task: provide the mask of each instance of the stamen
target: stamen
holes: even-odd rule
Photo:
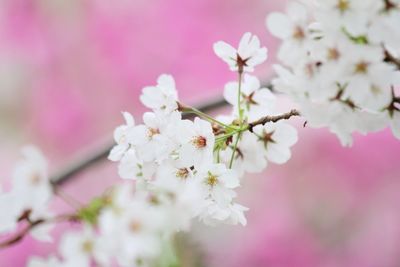
[[[218,177],[210,173],[209,173],[207,178],[206,179],[206,184],[210,186],[211,187],[213,187],[218,184]]]
[[[207,146],[207,141],[205,137],[201,136],[197,136],[192,139],[192,143],[195,147],[199,149],[203,148]]]

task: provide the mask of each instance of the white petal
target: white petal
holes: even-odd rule
[[[274,134],[273,135],[273,139],[281,145],[283,145],[289,147],[295,144],[298,140],[297,129],[292,126],[286,123],[280,122],[281,123],[277,123]]]
[[[238,83],[236,82],[230,82],[226,84],[224,90],[224,97],[227,102],[234,106],[237,106],[238,98]]]
[[[127,126],[133,126],[135,123],[133,116],[128,112],[122,112],[124,118]]]
[[[399,139],[400,139],[400,112],[395,112],[393,118],[390,123],[391,125],[392,132],[395,137]]]
[[[176,96],[176,90],[174,78],[171,75],[163,74],[161,75],[160,75],[157,81],[158,85],[162,87],[169,93],[172,95]]]
[[[160,89],[154,86],[150,86],[143,88],[142,93],[142,95],[140,97],[141,102],[147,107],[152,109],[156,109],[161,107],[163,103],[164,97],[163,98],[161,91],[160,93]]]
[[[129,144],[120,144],[122,145],[117,145],[113,147],[109,154],[108,159],[112,161],[117,161],[121,160],[122,157],[129,147]]]
[[[231,65],[236,63],[236,54],[237,52],[235,48],[234,48],[230,45],[222,41],[218,41],[220,42],[215,43],[213,47],[215,54],[222,59],[227,63]]]
[[[288,18],[287,16],[281,13],[276,12],[272,12],[267,18],[267,22],[266,20],[267,27],[271,33],[273,35],[281,39],[287,39],[291,34],[292,29],[293,27],[292,23]]]
[[[268,160],[274,163],[278,164],[282,164],[286,162],[290,159],[291,155],[290,149],[284,146],[281,146],[277,144],[273,143],[269,143],[267,149],[267,153],[266,155]]]

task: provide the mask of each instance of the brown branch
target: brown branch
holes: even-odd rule
[[[44,219],[40,219],[29,223],[28,227],[27,227],[23,229],[18,233],[10,238],[4,241],[0,242],[0,249],[3,249],[13,245],[17,243],[23,239],[32,229],[46,222]]]
[[[266,116],[258,120],[248,124],[248,130],[251,132],[253,132],[253,128],[258,125],[264,125],[269,122],[277,122],[281,120],[287,120],[291,118],[293,116],[300,116],[300,112],[297,110],[294,109],[289,112],[282,114],[274,116]]]
[[[400,69],[400,59],[394,56],[386,49],[385,50],[385,56],[384,61],[388,63],[390,63],[396,66],[399,71]]]
[[[24,228],[16,234],[5,240],[0,242],[0,250],[11,246],[17,243],[23,239],[31,230],[43,224],[64,221],[75,221],[78,219],[76,215],[72,214],[72,215],[69,214],[65,215],[60,215],[56,217],[48,219],[38,219],[32,222],[28,216],[25,220],[29,223],[27,227]]]
[[[386,11],[388,11],[392,9],[397,7],[395,3],[391,3],[393,2],[390,0],[384,0],[385,8]]]
[[[104,147],[101,147],[97,150],[82,154],[82,157],[77,158],[69,164],[62,170],[51,177],[52,184],[55,186],[60,185],[70,180],[80,173],[101,162],[106,159],[110,151],[114,145],[114,141],[110,140],[109,143],[105,144]],[[198,104],[194,106],[203,112],[209,112],[217,110],[226,106],[228,106],[228,104],[222,96],[217,98],[208,100]],[[280,93],[275,91],[270,82],[268,80],[262,84],[261,88],[268,88],[274,93]],[[187,116],[184,115],[184,118],[189,118],[190,114]]]

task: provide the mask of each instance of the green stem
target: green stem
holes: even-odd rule
[[[216,142],[222,140],[226,139],[236,134],[240,131],[242,130],[236,130],[232,132],[221,136],[219,136],[216,138]]]
[[[186,109],[182,112],[188,113],[192,113],[197,115],[209,121],[210,122],[215,123],[225,128],[233,129],[235,129],[230,126],[215,119],[209,115],[205,113],[201,112],[201,111],[191,107]]]
[[[237,149],[238,143],[241,137],[242,133],[243,132],[239,132],[237,136],[237,138],[234,145],[233,150],[230,161],[229,166],[229,168],[232,168],[234,160],[234,157]]]
[[[242,76],[243,72],[239,70],[238,75],[238,103],[239,119],[240,129],[241,130],[237,131],[237,138],[235,143],[233,149],[230,161],[229,168],[232,168],[235,155],[237,149],[238,143],[241,137],[242,133],[245,129],[243,129],[243,112],[241,108],[241,99],[242,91],[241,93],[242,81]]]
[[[237,98],[238,104],[238,108],[240,124],[241,126],[243,122],[243,113],[241,107],[241,99],[242,91],[241,93],[242,81],[242,72],[238,72],[238,100]]]

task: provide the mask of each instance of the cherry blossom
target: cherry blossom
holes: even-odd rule
[[[188,120],[184,120],[179,123],[177,130],[177,134],[181,144],[179,151],[179,161],[186,166],[190,165],[195,166],[196,169],[202,169],[206,166],[213,162],[213,152],[215,140],[211,124],[208,122],[198,118],[195,118],[194,123]]]
[[[127,134],[130,128],[131,129],[135,124],[135,122],[133,117],[130,113],[126,112],[122,112],[123,116],[125,120],[126,125],[122,125],[116,128],[114,132],[114,139],[117,144],[116,144],[110,152],[108,159],[113,161],[117,161],[121,160],[121,159],[130,146],[127,139]]]
[[[382,1],[354,1],[331,0],[308,3],[311,7],[308,21],[302,19],[304,36],[301,44],[290,53],[283,53],[280,59],[283,64],[274,67],[279,77],[273,80],[274,89],[289,95],[296,102],[300,104],[300,111],[311,127],[327,127],[338,136],[343,145],[352,145],[352,133],[357,132],[364,134],[382,129],[386,126],[391,127],[396,137],[396,126],[393,127],[393,105],[397,105],[398,97],[393,93],[393,89],[400,84],[398,50],[400,42],[399,33],[393,27],[398,24],[400,16],[400,9],[397,3]],[[292,13],[290,7],[286,15],[274,13],[267,18],[267,25],[271,32],[283,40],[281,49],[294,44],[288,34],[302,12]],[[295,0],[290,6],[299,6]]]
[[[95,235],[92,229],[87,225],[82,231],[70,232],[64,235],[60,243],[60,252],[64,259],[69,264],[77,266],[91,266],[91,260],[95,252],[96,254],[96,242]]]
[[[247,72],[253,72],[255,66],[260,64],[264,62],[267,58],[267,49],[264,47],[260,47],[260,42],[257,36],[250,34],[252,33],[246,32],[242,37],[239,44],[238,49],[236,49],[230,45],[222,41],[220,41],[214,44],[214,50],[215,54],[228,64],[232,71]]]
[[[256,77],[246,74],[243,80],[240,99],[241,99],[241,104],[244,109],[249,120],[256,120],[265,115],[265,114],[269,114],[274,110],[275,106],[276,98],[271,92],[268,88],[261,87],[260,81]],[[230,82],[225,85],[224,96],[228,103],[234,106],[237,117],[239,117],[238,112],[238,82]]]
[[[178,95],[175,86],[175,82],[172,76],[164,74],[159,76],[156,86],[151,86],[143,88],[143,93],[140,97],[140,99],[145,106],[154,110],[155,111],[161,111],[167,113],[174,111],[178,108],[177,103]]]
[[[180,102],[173,76],[165,74],[159,75],[156,85],[143,88],[140,100],[149,110],[142,115],[143,123],[137,124],[129,112],[122,112],[125,122],[114,130],[115,145],[107,157],[118,164],[118,174],[122,179],[103,194],[77,207],[61,196],[49,179],[47,161],[38,149],[31,146],[23,149],[23,159],[16,165],[10,191],[0,190],[0,234],[17,234],[11,239],[1,243],[1,247],[14,244],[28,233],[40,241],[51,241],[49,233],[54,222],[69,220],[80,224],[81,229],[64,233],[59,246],[58,258],[51,256],[47,259],[31,258],[28,267],[87,266],[153,266],[159,261],[165,261],[164,254],[172,249],[175,235],[179,232],[191,230],[193,221],[198,220],[208,225],[227,224],[247,224],[245,212],[249,209],[236,202],[237,190],[247,174],[264,171],[269,163],[284,164],[291,158],[293,145],[298,141],[297,129],[284,120],[301,115],[306,121],[305,125],[315,128],[326,127],[337,136],[344,146],[352,145],[352,133],[357,132],[364,134],[390,127],[394,135],[400,139],[400,100],[396,86],[400,85],[399,36],[400,3],[374,0],[328,0],[293,2],[288,5],[287,14],[274,12],[268,17],[266,23],[272,34],[283,41],[277,57],[282,64],[273,66],[277,76],[272,80],[273,90],[262,86],[257,77],[248,74],[267,59],[267,49],[261,46],[258,37],[248,32],[242,36],[237,49],[222,41],[216,42],[213,47],[216,55],[228,64],[230,70],[238,73],[238,80],[227,82],[223,92],[225,100],[231,105],[227,113],[215,117]],[[72,206],[71,214],[54,215],[48,208],[50,201],[57,195]],[[278,113],[283,96],[289,97],[299,109],[284,113]],[[20,223],[25,224],[27,228],[20,232],[16,231]],[[283,94],[276,98],[275,91]]]

